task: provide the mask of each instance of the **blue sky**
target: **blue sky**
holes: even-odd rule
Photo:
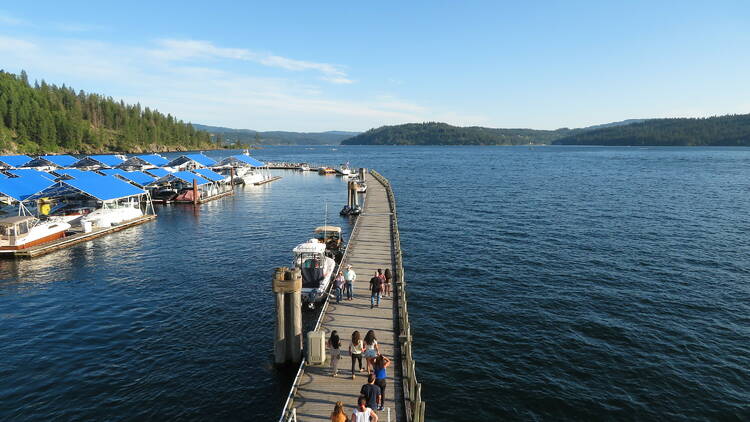
[[[40,79],[147,105],[191,122],[240,128],[305,131],[362,130],[387,124],[441,120],[452,124],[549,129],[590,125],[631,118],[701,116],[750,112],[750,1],[628,1],[468,2],[449,1],[379,2],[354,6],[353,2],[140,2],[33,2],[0,3],[0,68],[16,73],[25,68],[31,79]]]

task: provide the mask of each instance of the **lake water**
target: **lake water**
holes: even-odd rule
[[[750,150],[730,148],[460,147],[325,147],[272,147],[253,152],[258,159],[335,164],[345,162],[376,169],[392,181],[398,202],[417,366],[430,421],[515,420],[631,420],[635,419],[746,420],[750,417],[750,242],[748,231]],[[30,261],[0,261],[0,420],[156,420],[173,419],[276,420],[293,374],[272,366],[273,302],[270,286],[273,267],[289,264],[291,247],[309,237],[313,227],[323,224],[325,203],[329,204],[328,221],[349,230],[350,222],[336,214],[346,200],[345,183],[339,178],[279,171],[283,179],[261,187],[239,188],[237,195],[202,205],[157,207],[158,220]],[[218,158],[231,152],[208,152]]]

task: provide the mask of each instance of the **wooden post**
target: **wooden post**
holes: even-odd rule
[[[285,302],[283,293],[275,293],[276,299],[276,321],[275,332],[274,355],[276,364],[284,364],[287,360],[286,350],[285,323]]]
[[[235,171],[234,167],[230,167],[230,182],[232,190],[234,190],[234,181]]]
[[[347,207],[348,205],[351,209],[352,204],[351,193],[352,193],[351,184],[353,183],[352,181],[348,181],[347,190]]]
[[[197,179],[194,178],[193,181],[193,204],[196,205],[199,203],[198,198],[198,190]]]
[[[290,329],[287,343],[289,356],[292,362],[300,362],[302,358],[303,339],[302,328],[302,314],[301,291],[302,278],[300,269],[296,268],[287,273],[287,278],[296,284],[300,286],[292,292],[287,294],[290,312],[290,318],[289,325]]]
[[[275,272],[272,286],[276,296],[276,332],[274,348],[275,358],[275,363],[280,364],[290,361],[297,362],[301,361],[302,353],[302,334],[301,297],[302,277],[299,269],[290,269],[286,267],[278,267]]]

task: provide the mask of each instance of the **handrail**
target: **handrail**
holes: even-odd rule
[[[296,389],[295,387],[299,379],[302,375],[306,361],[304,355],[303,357],[296,375],[293,381],[292,386],[285,402],[279,422],[288,422],[292,416],[295,409],[291,407]],[[323,306],[316,321],[313,331],[318,331],[321,325],[324,316],[330,301],[330,291],[332,284],[332,282],[325,297]],[[349,245],[351,241],[358,229],[359,218],[357,218],[350,234],[346,249],[339,264],[339,268],[345,264],[349,250]]]
[[[424,422],[425,403],[421,398],[421,384],[417,382],[415,367],[415,362],[412,356],[412,340],[408,314],[406,290],[406,283],[403,266],[403,257],[400,242],[400,236],[395,198],[389,181],[376,171],[371,169],[371,175],[385,187],[391,211],[392,232],[397,274],[396,282],[399,316],[398,320],[400,332],[399,341],[401,348],[401,361],[403,383],[404,391],[411,405],[407,406],[407,420],[413,422]]]

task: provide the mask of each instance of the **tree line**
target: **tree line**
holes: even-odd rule
[[[0,149],[10,152],[35,154],[61,152],[80,153],[116,151],[121,152],[137,152],[212,148],[210,135],[206,132],[197,130],[190,124],[138,104],[132,105],[97,94],[85,93],[64,85],[58,86],[41,81],[31,85],[24,70],[18,75],[0,70]]]

